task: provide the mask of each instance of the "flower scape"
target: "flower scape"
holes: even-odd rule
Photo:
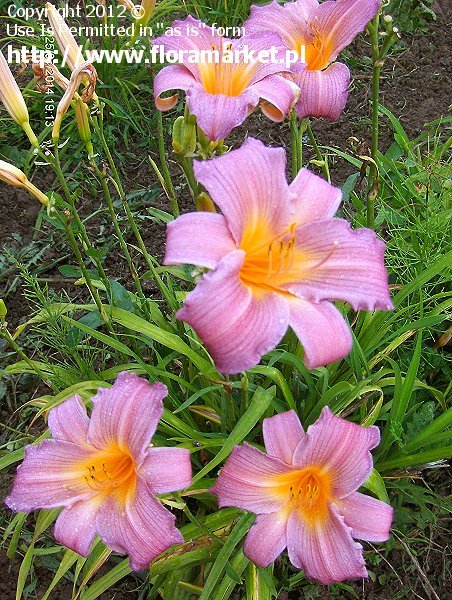
[[[441,182],[450,179],[445,161],[448,147],[436,121],[434,144],[427,133],[411,141],[396,116],[381,103],[380,84],[387,59],[398,53],[400,32],[380,0],[293,0],[269,3],[146,1],[97,2],[88,16],[112,31],[125,20],[128,33],[91,39],[69,24],[69,9],[46,3],[44,26],[33,20],[27,34],[31,46],[41,30],[51,55],[21,54],[20,79],[12,66],[10,45],[0,56],[0,99],[9,142],[0,152],[0,194],[14,194],[36,209],[32,247],[42,227],[57,255],[58,276],[45,277],[44,250],[34,258],[6,246],[0,274],[19,272],[10,289],[20,281],[33,312],[18,322],[7,293],[0,300],[0,393],[11,413],[0,450],[0,469],[12,468],[13,480],[4,502],[7,521],[2,534],[8,558],[21,561],[15,598],[41,592],[35,574],[48,567],[53,573],[42,600],[58,591],[71,600],[117,597],[118,585],[134,598],[174,600],[243,598],[257,600],[317,597],[326,585],[332,597],[409,598],[384,589],[394,551],[407,551],[431,597],[439,598],[410,546],[443,516],[444,502],[429,473],[450,457],[450,383],[444,353],[450,338],[447,272],[451,257],[444,234],[449,209]],[[364,69],[370,142],[352,136],[337,149],[324,132],[354,118],[346,103],[356,89],[355,70]],[[389,121],[395,137],[383,152],[380,135],[382,117]],[[367,63],[352,43],[358,35],[372,52]],[[335,167],[344,160],[348,179],[340,182]],[[131,171],[140,189],[131,189],[126,173]],[[62,276],[62,288],[48,287]],[[16,394],[26,382],[34,388]]]

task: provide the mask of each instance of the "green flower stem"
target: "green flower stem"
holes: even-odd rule
[[[313,147],[316,154],[318,161],[322,162],[321,168],[322,166],[322,171],[325,177],[330,184],[331,180],[328,164],[321,152],[316,140],[309,120],[307,120],[306,128],[311,144]]]
[[[49,380],[45,373],[42,372],[36,365],[23,351],[9,332],[7,328],[6,323],[0,323],[0,337],[4,339],[7,343],[20,358],[29,365],[32,370],[40,377],[42,381],[46,382],[53,391],[54,393],[58,393],[59,389]]]
[[[66,231],[70,246],[76,258],[82,272],[86,284],[89,290],[99,312],[110,334],[117,339],[117,337],[113,329],[110,318],[108,316],[105,311],[98,291],[93,284],[85,264],[75,236],[70,224],[70,221],[67,217],[66,219],[58,215],[59,221],[64,227]],[[70,218],[71,214],[68,210],[68,212],[66,216]]]
[[[133,263],[133,261],[118,223],[108,183],[107,177],[105,172],[100,170],[93,160],[91,163],[93,169],[100,181],[106,199],[109,212],[121,249],[128,264],[129,270],[133,279],[141,306],[148,319],[150,317],[145,296],[142,288],[140,279]]]
[[[54,158],[51,154],[40,154],[53,168],[57,176],[63,191],[65,197],[71,209],[72,215],[76,223],[82,240],[88,252],[90,257],[94,262],[98,270],[102,282],[108,291],[110,288],[110,282],[108,278],[101,262],[97,255],[96,251],[92,245],[86,230],[85,226],[79,216],[75,203],[74,198],[69,189],[60,163],[58,145],[55,143],[55,154]]]
[[[162,175],[170,201],[172,214],[176,217],[180,215],[180,211],[175,190],[172,181],[168,165],[166,158],[165,145],[163,126],[163,119],[161,111],[157,109],[157,123],[158,145],[159,155]]]
[[[369,27],[371,33],[372,45],[372,62],[373,66],[372,87],[372,131],[371,156],[374,162],[370,166],[367,194],[367,226],[374,229],[375,223],[375,201],[378,194],[378,173],[376,163],[379,140],[379,112],[380,76],[383,63],[380,53],[379,42],[379,28],[380,10]]]
[[[296,113],[294,109],[292,109],[291,114],[290,128],[291,132],[292,161],[292,179],[296,179],[295,178],[302,167],[302,124],[299,128],[298,119]]]
[[[120,177],[107,143],[103,134],[102,119],[99,123],[94,117],[93,122],[95,130],[98,135],[110,166],[113,176],[110,180],[116,188],[122,202],[128,220],[147,266],[168,304],[173,310],[179,306],[175,299],[170,293],[168,289],[157,272],[152,258],[148,253],[127,200],[125,192],[121,182]],[[100,113],[102,116],[102,108]]]

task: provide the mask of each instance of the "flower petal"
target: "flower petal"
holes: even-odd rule
[[[255,564],[259,566],[265,567],[274,562],[287,546],[287,524],[289,513],[286,506],[276,513],[258,515],[247,536],[244,543],[243,550],[245,556]]]
[[[99,389],[97,394],[92,398],[93,406],[88,432],[88,441],[99,449],[106,449],[111,446],[118,446],[132,455],[137,466],[140,464],[163,412],[163,399],[167,394],[167,387],[160,383],[150,384],[146,379],[142,378],[131,372],[121,372],[112,387]]]
[[[103,496],[99,494],[88,500],[76,502],[73,506],[63,509],[57,519],[55,524],[54,535],[56,541],[60,543],[83,556],[88,556],[95,536],[97,531],[96,516],[104,500]]]
[[[250,18],[244,23],[244,27],[247,32],[273,31],[279,34],[284,42],[292,49],[298,48],[302,39],[309,40],[312,35],[308,23],[318,8],[318,0],[299,0],[294,2],[286,2],[283,6],[274,1],[264,6],[258,6],[254,5],[251,7]]]
[[[224,373],[238,373],[255,365],[260,361],[261,357],[276,346],[282,338],[288,327],[289,310],[287,302],[282,295],[270,292],[255,296],[249,287],[242,284],[239,277],[239,272],[243,262],[245,253],[240,249],[229,254],[220,262],[215,270],[205,275],[195,289],[188,295],[182,308],[175,316],[190,324],[208,349],[218,370]]]
[[[240,95],[234,96],[229,96],[222,94],[215,94],[207,93],[201,84],[197,83],[187,90],[187,101],[189,109],[192,114],[196,115],[198,124],[208,139],[214,141],[225,139],[233,129],[241,124],[252,110],[259,104],[259,95],[251,88],[245,89]]]
[[[160,447],[154,447],[148,449],[146,453],[146,457],[140,469],[140,475],[145,479],[150,491],[155,494],[159,494],[182,490],[190,486],[192,482],[192,470],[190,458],[190,450],[182,448]]]
[[[301,441],[295,452],[294,463],[298,468],[302,469],[314,464],[325,468],[331,476],[332,496],[341,499],[356,491],[370,475],[373,467],[373,462],[370,450],[378,445],[380,438],[380,431],[376,426],[364,427],[335,416],[328,407],[325,407],[317,421],[308,428],[305,439]]]
[[[352,347],[352,338],[350,329],[339,310],[332,303],[324,301],[316,303],[300,299],[294,299],[289,302],[290,312],[289,324],[303,345],[304,355],[304,360],[309,370],[332,363],[348,356]]]
[[[286,159],[284,148],[269,148],[256,139],[249,138],[240,148],[212,160],[195,162],[195,173],[197,178],[205,187],[226,218],[230,230],[237,244],[240,244],[245,233],[251,237],[255,231],[261,231],[265,228],[274,231],[276,235],[288,225],[291,215],[290,201],[295,197],[290,191],[285,175]]]
[[[358,492],[354,492],[338,502],[338,506],[339,510],[345,519],[345,523],[351,528],[353,537],[372,542],[384,542],[389,538],[393,515],[393,508],[388,504],[372,497]]]
[[[131,568],[135,571],[140,571],[148,567],[152,560],[172,545],[182,543],[184,538],[175,526],[175,516],[165,509],[161,504],[151,493],[146,483],[142,478],[138,476],[136,492],[134,498],[126,503],[125,507],[119,507],[112,496],[108,498],[98,513],[96,519],[98,532],[101,538],[107,546],[116,552],[129,555]]]
[[[220,473],[216,482],[210,491],[218,497],[219,507],[232,506],[248,510],[257,514],[278,512],[287,501],[287,497],[275,491],[274,479],[279,475],[291,472],[293,468],[245,443],[243,446],[235,446]]]
[[[345,525],[343,517],[339,513],[334,504],[330,503],[328,516],[325,523],[309,524],[304,521],[302,511],[293,510],[289,518],[287,528],[287,541],[289,557],[293,565],[303,570],[308,578],[315,579],[326,585],[348,579],[365,578],[367,574],[362,552],[362,546],[353,540],[350,528]]]
[[[297,86],[290,80],[280,75],[270,75],[253,85],[252,88],[264,102],[261,103],[261,110],[267,117],[276,122],[282,122],[288,113],[298,96],[299,91]]]
[[[178,94],[168,97],[162,98],[161,95],[165,92],[179,89],[185,91],[197,82],[195,78],[185,66],[181,65],[169,65],[160,70],[155,77],[154,82],[154,90],[155,102],[158,109],[162,111],[166,111],[174,108],[178,101]]]
[[[290,185],[290,190],[296,194],[296,199],[293,204],[294,206],[294,220],[298,226],[304,224],[314,221],[330,219],[336,214],[342,199],[342,191],[329,183],[321,177],[315,174],[308,169],[302,168],[294,180]]]
[[[263,434],[265,446],[268,455],[278,458],[288,465],[292,465],[292,461],[294,453],[299,443],[305,436],[301,423],[295,411],[291,410],[276,415],[272,417],[264,419],[263,424]]]
[[[306,68],[298,70],[293,76],[295,82],[300,88],[300,95],[295,107],[295,109],[299,118],[314,117],[322,117],[330,121],[337,120],[340,116],[346,105],[349,92],[350,76],[350,72],[347,66],[338,62],[331,65],[326,70],[311,70]]]
[[[74,502],[91,497],[95,492],[89,488],[85,478],[87,474],[86,463],[96,454],[89,447],[59,440],[44,440],[37,446],[32,445],[25,448],[25,460],[18,468],[12,492],[4,501],[13,510],[17,512],[22,511],[28,512],[41,508],[53,508],[63,506],[71,506]]]
[[[384,262],[385,244],[377,238],[374,231],[366,228],[352,230],[348,222],[340,218],[309,223],[296,228],[296,247],[304,257],[298,273],[298,280],[285,286],[288,291],[302,298],[316,302],[324,300],[340,300],[348,302],[355,310],[363,309],[369,311],[376,309],[389,310],[393,307],[389,293],[388,276]]]
[[[172,50],[177,52],[182,50],[183,65],[198,81],[200,77],[199,64],[187,59],[194,51],[207,50],[212,50],[212,47],[221,48],[223,39],[218,33],[217,29],[208,26],[199,20],[189,15],[186,19],[173,22],[172,27],[173,32],[179,30],[181,35],[164,35],[157,38],[152,41],[153,45],[157,45],[162,47],[165,53]]]
[[[62,440],[79,444],[86,444],[89,420],[87,414],[85,405],[81,397],[77,394],[55,407],[49,412],[48,421],[48,426],[54,439],[58,440]]]
[[[203,212],[195,212],[182,215],[168,224],[166,245],[165,264],[192,264],[212,269],[216,268],[220,260],[227,254],[237,248],[229,230],[225,217],[217,213]]]
[[[339,52],[351,43],[358,33],[364,30],[367,24],[376,14],[380,5],[380,0],[328,0],[320,5],[315,14],[315,24],[320,36],[327,47],[331,45],[333,49],[330,57],[330,61],[334,60]]]

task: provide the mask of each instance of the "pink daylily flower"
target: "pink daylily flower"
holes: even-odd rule
[[[265,6],[251,6],[251,15],[244,26],[248,32],[275,32],[280,35],[287,48],[298,53],[301,61],[292,66],[294,81],[299,85],[301,92],[295,109],[299,117],[322,117],[328,120],[337,120],[347,103],[350,80],[350,71],[344,63],[334,62],[339,53],[350,44],[359,32],[363,31],[367,24],[376,14],[380,5],[380,0],[329,0],[320,4],[317,0],[296,0],[282,5],[275,1]]]
[[[341,191],[305,168],[289,186],[285,173],[286,162],[283,148],[267,148],[259,141],[249,138],[240,149],[208,161],[195,161],[195,174],[224,214],[200,212],[181,215],[167,226],[166,264],[194,264],[210,270],[187,297],[183,307],[175,316],[191,325],[208,349],[218,369],[224,373],[237,373],[256,365],[263,355],[279,344],[289,325],[303,344],[305,364],[311,369],[341,359],[349,354],[352,344],[350,329],[331,300],[347,301],[355,310],[392,309],[384,260],[385,244],[369,229],[352,230],[346,220],[333,218],[341,202]]]
[[[151,384],[131,372],[121,372],[110,389],[100,389],[92,399],[93,407],[90,418],[80,396],[76,395],[50,411],[48,423],[53,438],[27,447],[25,459],[18,469],[12,492],[4,501],[12,510],[29,512],[39,508],[64,507],[56,521],[54,534],[57,541],[84,556],[88,555],[96,532],[111,550],[130,556],[131,569],[138,571],[147,568],[151,561],[170,546],[183,542],[183,537],[174,525],[175,518],[154,495],[185,489],[192,483],[190,452],[184,448],[148,447],[163,412],[163,399],[167,394],[166,386],[160,383]]]
[[[166,98],[160,97],[164,92],[179,89],[185,91],[189,110],[192,114],[196,115],[198,124],[208,138],[213,141],[224,139],[232,130],[243,122],[249,114],[261,103],[261,108],[265,115],[272,120],[279,122],[283,120],[298,96],[298,88],[294,83],[280,74],[285,67],[277,61],[272,62],[244,61],[222,62],[226,51],[242,52],[245,47],[257,57],[259,51],[274,47],[277,54],[286,51],[278,35],[269,32],[257,35],[246,35],[238,39],[223,38],[212,28],[190,16],[184,20],[175,22],[172,27],[182,32],[181,36],[163,36],[154,40],[153,44],[162,46],[165,52],[172,51],[180,51],[194,53],[191,58],[185,53],[183,63],[166,66],[156,75],[154,83],[154,93],[157,108],[162,111],[169,110],[175,106],[178,100],[177,94]],[[203,59],[200,53],[218,51],[220,59],[218,64]],[[193,59],[199,54],[198,61]]]
[[[286,547],[292,564],[305,572],[307,577],[328,584],[348,579],[368,577],[361,546],[353,538],[380,543],[388,539],[393,513],[391,505],[356,491],[371,474],[373,463],[370,451],[379,444],[380,435],[377,427],[363,427],[335,416],[326,406],[316,423],[310,426],[305,434],[295,411],[289,411],[264,420],[263,429],[266,454],[247,444],[234,448],[211,491],[219,498],[219,507],[232,506],[253,512],[258,515],[245,540],[244,553],[253,563],[264,567],[275,561]]]

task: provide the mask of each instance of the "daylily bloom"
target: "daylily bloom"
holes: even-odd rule
[[[274,46],[277,55],[285,50],[278,35],[271,33],[244,36],[239,39],[222,38],[215,30],[190,16],[183,21],[177,21],[172,25],[183,33],[179,36],[163,36],[154,40],[153,44],[162,46],[165,52],[172,51],[184,51],[184,64],[176,64],[165,67],[157,75],[154,82],[154,94],[157,108],[162,111],[169,110],[176,105],[178,98],[177,94],[163,99],[160,94],[170,90],[180,89],[185,91],[189,110],[197,117],[199,126],[210,140],[217,141],[224,138],[236,127],[241,124],[262,100],[261,107],[264,114],[273,121],[282,121],[296,99],[298,91],[297,86],[280,74],[284,69],[278,60],[264,63],[257,60],[258,53]],[[238,58],[243,55],[244,49],[255,52],[256,61],[235,60],[234,55]],[[207,58],[214,52],[218,53],[216,61]]]
[[[23,97],[6,60],[1,51],[0,54],[0,100],[3,104],[13,120],[22,127],[32,144],[37,147],[39,143],[29,123],[29,114]]]
[[[89,419],[82,399],[76,395],[50,411],[48,422],[53,438],[27,447],[25,460],[18,469],[12,492],[5,502],[12,510],[29,512],[38,508],[64,507],[55,524],[55,539],[83,556],[87,556],[96,533],[111,550],[129,554],[132,569],[138,571],[146,568],[155,557],[172,545],[183,542],[183,537],[174,525],[175,518],[154,495],[183,489],[191,484],[191,467],[189,451],[181,448],[149,447],[149,442],[155,431],[163,410],[162,400],[167,394],[167,388],[161,383],[151,384],[131,372],[122,372],[110,389],[100,389],[92,399],[93,409]]]
[[[19,187],[25,189],[36,198],[44,205],[47,206],[49,202],[49,198],[33,184],[28,179],[22,171],[13,165],[2,160],[0,160],[0,179],[6,183],[15,187]]]
[[[289,411],[264,420],[263,429],[266,454],[247,444],[234,448],[211,491],[218,496],[220,507],[233,506],[256,513],[258,517],[249,532],[244,544],[244,553],[255,564],[265,567],[274,561],[287,546],[291,564],[304,570],[307,577],[329,584],[347,579],[368,577],[361,546],[353,538],[380,543],[388,539],[393,513],[392,506],[357,491],[370,475],[373,463],[370,451],[379,444],[380,435],[377,427],[363,427],[335,416],[326,406],[316,423],[310,426],[305,434],[295,411]]]
[[[350,79],[350,71],[344,63],[334,62],[340,52],[353,41],[356,36],[376,14],[380,5],[380,0],[330,0],[321,4],[316,0],[297,0],[281,5],[275,1],[267,6],[251,6],[251,17],[243,24],[248,32],[275,32],[280,35],[287,48],[298,53],[301,60],[292,67],[294,80],[300,87],[301,92],[295,108],[299,117],[323,117],[329,120],[335,120],[339,117],[347,102]]]
[[[77,66],[82,64],[85,60],[82,54],[81,48],[72,34],[68,26],[63,18],[51,3],[46,3],[47,16],[55,38],[63,56],[63,67],[66,63],[72,72]]]
[[[166,264],[194,264],[210,270],[187,297],[183,307],[176,316],[190,324],[209,350],[218,369],[224,373],[236,373],[256,365],[262,356],[279,344],[289,325],[303,344],[305,361],[309,369],[347,357],[352,345],[350,329],[339,311],[330,301],[345,300],[356,310],[392,309],[384,260],[385,244],[369,229],[352,230],[346,220],[333,218],[341,202],[341,191],[305,168],[289,186],[285,174],[285,151],[281,148],[268,148],[255,139],[248,139],[242,147],[210,161],[195,161],[195,174],[224,214],[200,212],[182,215],[169,224],[167,230]]]

